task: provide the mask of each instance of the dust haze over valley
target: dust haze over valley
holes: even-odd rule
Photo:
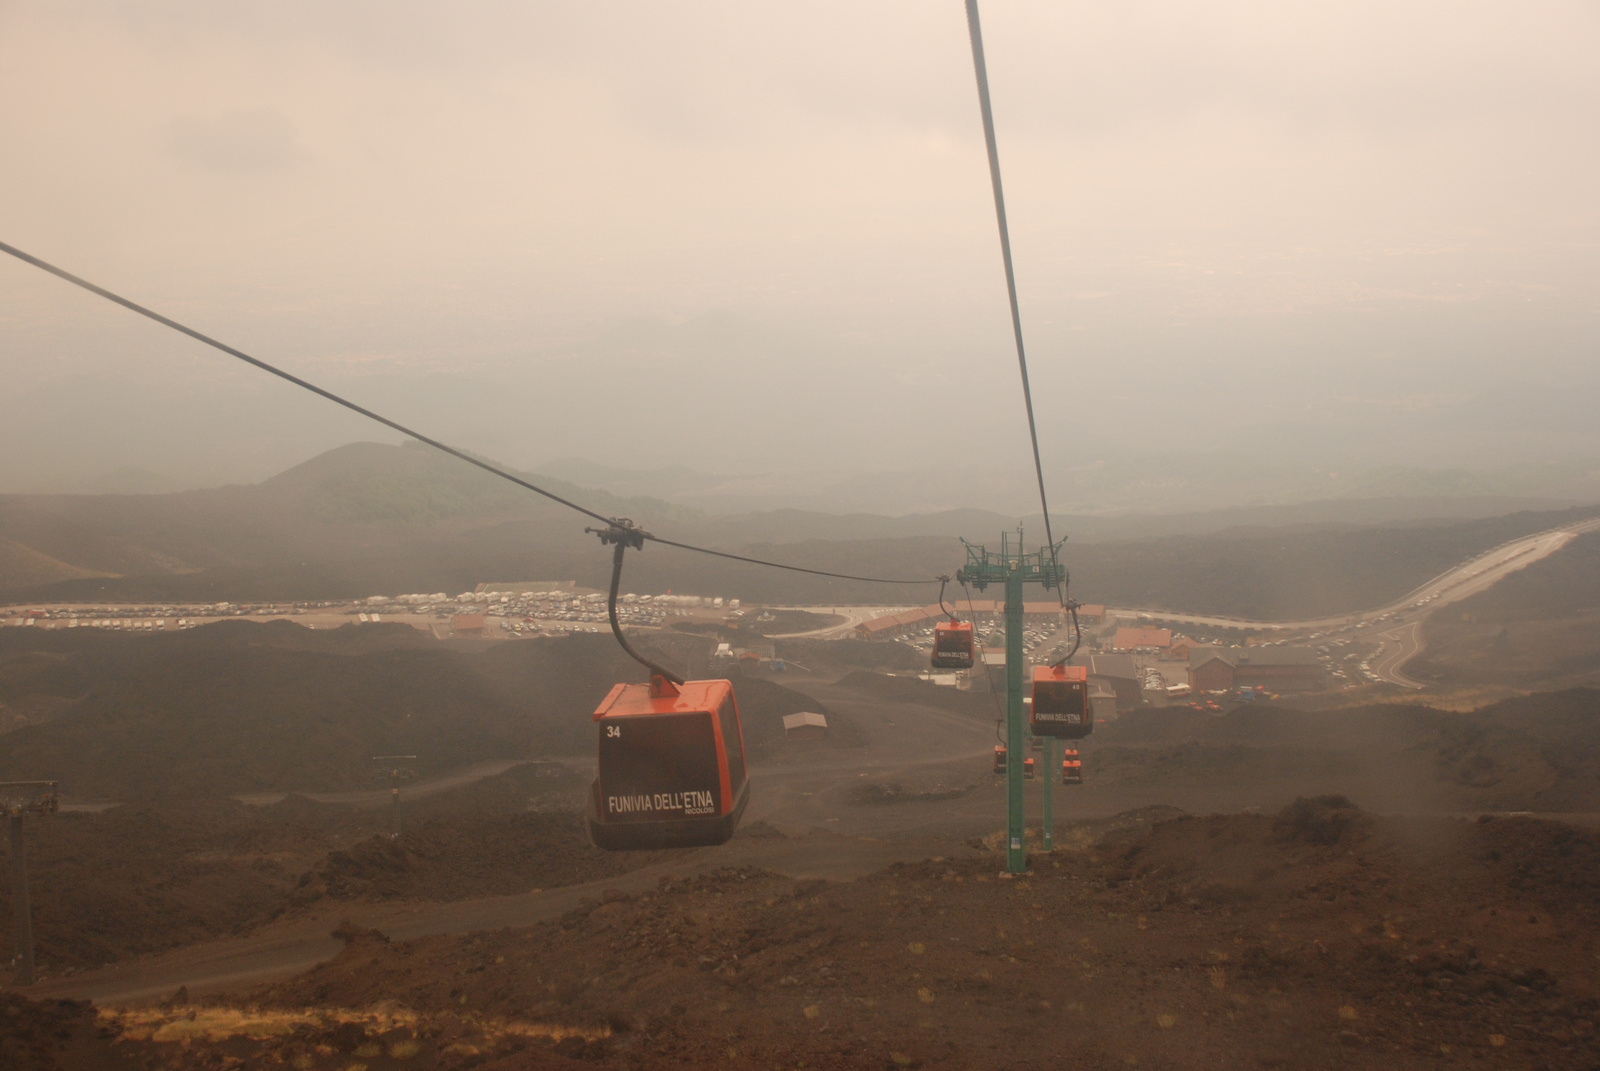
[[[1042,475],[1036,484],[962,4],[141,4],[86,2],[0,6],[0,239],[502,470],[479,469],[6,256],[0,278],[0,799],[10,812],[5,872],[26,857],[32,905],[0,939],[0,1065],[10,1068],[1024,1067],[1044,1052],[1067,1067],[1594,1067],[1600,1053],[1600,285],[1600,12],[1591,4],[984,4],[983,29]],[[610,636],[612,613],[640,655],[696,681],[731,680],[751,795],[726,844],[602,852],[591,818],[609,762],[596,712],[651,674]],[[963,542],[1042,544],[1044,491],[1077,602],[1030,583],[1007,643],[1003,579],[979,586]],[[1022,732],[1024,679],[1063,659],[1084,670],[1088,738],[1053,742]],[[620,516],[647,528],[607,606],[613,553],[584,528]],[[952,612],[973,625],[973,669],[939,664],[935,624]]]
[[[567,457],[630,470],[675,465],[744,480],[723,491],[752,506],[1027,509],[1029,492],[979,128],[975,127],[963,22],[912,3],[748,11],[741,5],[474,5],[447,20],[420,6],[142,6],[9,4],[4,17],[6,113],[8,241],[465,447],[531,470]],[[1594,493],[1597,289],[1595,12],[1588,4],[1541,4],[1527,14],[1443,4],[1311,6],[1235,3],[1207,12],[1151,3],[1095,12],[1016,3],[994,13],[988,32],[1022,299],[1055,498],[1064,508],[1178,509],[1292,495],[1394,469],[1474,473],[1497,492],[1539,494],[1561,480],[1516,466],[1579,463]],[[372,429],[10,262],[2,270],[4,491],[146,490],[254,482]],[[647,454],[610,423],[620,414],[674,414]],[[928,457],[936,427],[960,434],[959,488],[929,477],[951,459]],[[1375,492],[1412,494],[1429,480],[1415,473]],[[1083,483],[1097,461],[1110,467],[1111,486]]]

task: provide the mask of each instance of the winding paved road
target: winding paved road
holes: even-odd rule
[[[1432,611],[1480,593],[1511,574],[1558,551],[1582,533],[1600,531],[1600,518],[1590,518],[1519,538],[1489,550],[1437,576],[1401,598],[1380,607],[1356,613],[1295,621],[1265,621],[1149,610],[1118,609],[1107,612],[1122,614],[1144,614],[1168,622],[1269,631],[1297,632],[1368,627],[1383,623],[1371,636],[1381,644],[1378,653],[1368,660],[1376,678],[1411,690],[1426,687],[1403,672],[1404,666],[1424,649],[1421,624]]]
[[[1408,688],[1421,688],[1425,685],[1403,674],[1403,666],[1422,651],[1421,621],[1434,610],[1484,591],[1506,576],[1557,552],[1582,533],[1600,531],[1600,516],[1571,523],[1515,539],[1491,549],[1443,573],[1388,604],[1364,611],[1304,620],[1276,621],[1177,612],[1154,608],[1108,607],[1107,614],[1128,618],[1145,616],[1168,623],[1287,633],[1365,627],[1387,622],[1373,637],[1381,642],[1380,652],[1369,661],[1379,679]],[[837,610],[848,617],[842,624],[795,635],[822,638],[845,636],[860,622],[883,613],[898,612],[893,607],[848,607]]]
[[[1293,621],[1271,621],[1222,616],[1190,614],[1147,608],[1108,608],[1108,614],[1130,616],[1145,615],[1169,622],[1262,630],[1304,631],[1355,625],[1417,610],[1427,612],[1437,608],[1433,603],[1448,604],[1481,592],[1513,572],[1553,554],[1582,533],[1600,530],[1600,517],[1575,522],[1513,540],[1489,550],[1437,576],[1402,597],[1383,606],[1359,612]]]
[[[1420,617],[1441,605],[1455,602],[1483,591],[1507,575],[1553,554],[1580,534],[1600,530],[1600,516],[1571,523],[1510,541],[1487,551],[1443,573],[1389,604],[1363,611],[1303,620],[1271,621],[1216,615],[1194,614],[1154,608],[1108,607],[1107,614],[1133,618],[1143,615],[1174,623],[1265,631],[1311,631],[1373,622],[1393,616]],[[874,617],[905,611],[905,607],[890,606],[834,607],[846,620],[838,625],[771,638],[828,638],[848,635],[857,625]],[[817,606],[779,608],[817,612]],[[1398,628],[1386,631],[1396,633],[1396,643],[1402,643]]]

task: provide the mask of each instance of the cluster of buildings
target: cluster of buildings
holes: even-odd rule
[[[50,606],[33,608],[21,607],[0,613],[0,625],[49,629],[81,627],[131,631],[146,631],[189,628],[218,619],[266,614],[285,615],[300,615],[314,612],[314,606],[331,604],[297,603],[278,607],[267,604],[218,603],[194,604],[111,606]]]
[[[362,603],[362,622],[421,616],[432,619],[435,636],[486,637],[502,632],[514,635],[537,634],[551,624],[558,630],[608,622],[609,614],[606,594],[578,587],[574,581],[547,582],[481,583],[475,590],[450,597],[444,593],[373,596]],[[618,618],[622,623],[635,626],[663,626],[669,617],[682,616],[697,608],[729,609],[738,612],[740,600],[684,595],[643,595],[629,593],[618,596]]]
[[[1151,656],[1163,662],[1180,662],[1186,665],[1187,684],[1193,692],[1224,692],[1260,688],[1273,692],[1318,690],[1325,686],[1325,671],[1317,651],[1311,647],[1276,643],[1251,644],[1241,647],[1215,645],[1174,634],[1170,629],[1147,627],[1119,627],[1110,641],[1113,652]]]
[[[354,600],[281,603],[230,603],[104,606],[24,606],[0,609],[0,625],[46,629],[87,627],[133,631],[184,629],[232,617],[262,620],[290,618],[309,628],[336,628],[349,623],[402,623],[431,633],[439,638],[535,635],[547,631],[595,631],[609,619],[606,594],[578,587],[574,581],[483,584],[454,596],[444,592],[373,596]],[[709,610],[742,615],[739,599],[683,595],[642,595],[631,593],[619,596],[618,617],[625,625],[661,627],[671,619]]]

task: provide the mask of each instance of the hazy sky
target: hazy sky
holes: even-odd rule
[[[0,238],[466,445],[527,466],[570,454],[610,464],[688,464],[720,471],[890,470],[958,455],[1011,470],[1029,464],[961,2],[887,3],[92,3],[0,1]],[[1600,4],[1576,3],[989,2],[982,14],[1043,443],[1052,462],[1178,449],[1244,448],[1326,463],[1494,464],[1498,461],[1600,456]],[[0,490],[61,484],[134,463],[193,482],[258,477],[342,441],[378,437],[357,421],[8,259],[0,265]]]

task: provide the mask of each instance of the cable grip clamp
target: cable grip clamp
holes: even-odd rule
[[[637,526],[630,518],[609,518],[608,528],[585,527],[585,532],[597,535],[601,543],[605,545],[617,544],[642,550],[646,539],[653,538],[649,532]]]

